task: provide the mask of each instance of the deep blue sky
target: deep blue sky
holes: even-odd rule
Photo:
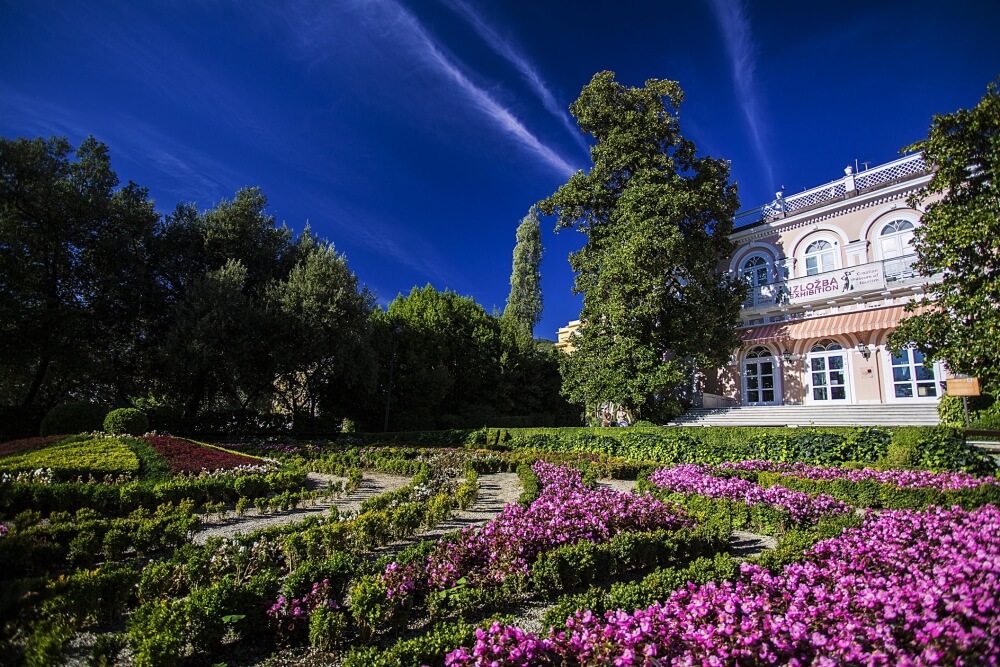
[[[429,283],[473,297],[488,310],[504,308],[516,226],[532,204],[552,193],[574,170],[590,168],[587,145],[566,110],[595,72],[611,69],[627,85],[640,85],[648,78],[678,79],[686,94],[680,125],[702,154],[729,159],[744,208],[765,204],[781,184],[789,194],[833,180],[856,161],[877,164],[897,158],[901,147],[926,136],[932,115],[974,106],[1000,72],[1000,3],[981,0],[930,0],[802,2],[539,0],[310,0],[282,2],[62,2],[0,0],[0,132],[4,137],[65,135],[75,145],[89,133],[108,145],[118,177],[146,186],[164,213],[183,201],[208,209],[245,186],[260,186],[269,198],[269,212],[298,233],[306,223],[345,254],[352,269],[385,305],[398,293]],[[554,234],[554,219],[543,219],[543,318],[535,333],[548,339],[580,310],[566,256],[584,240],[573,230]]]

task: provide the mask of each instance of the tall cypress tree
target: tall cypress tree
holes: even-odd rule
[[[518,331],[531,337],[535,325],[541,320],[542,304],[540,266],[542,251],[540,227],[537,206],[532,206],[527,214],[522,220],[516,232],[516,243],[513,253],[513,261],[511,279],[511,289],[504,312],[504,318],[514,322]]]

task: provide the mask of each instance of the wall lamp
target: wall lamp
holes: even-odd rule
[[[857,350],[863,357],[866,361],[870,359],[872,352],[867,343],[863,342],[859,342],[857,345]]]
[[[789,363],[794,360],[795,356],[792,352],[787,349],[785,349],[781,352],[781,356],[785,363]]]

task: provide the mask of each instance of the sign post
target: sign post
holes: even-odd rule
[[[965,416],[965,426],[969,427],[968,400],[968,396],[980,396],[980,390],[979,381],[977,377],[959,377],[946,380],[946,390],[949,395],[958,396],[962,396]]]

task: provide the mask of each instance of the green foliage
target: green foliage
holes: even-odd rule
[[[916,462],[921,467],[937,471],[958,470],[978,474],[990,474],[996,471],[996,466],[988,456],[966,444],[963,430],[945,425],[922,430],[916,441]]]
[[[717,273],[718,262],[733,250],[728,238],[739,203],[726,160],[697,157],[694,144],[680,135],[678,113],[684,94],[676,81],[649,79],[643,88],[627,87],[615,81],[613,72],[600,72],[587,84],[570,108],[582,131],[597,140],[591,151],[594,164],[589,172],[578,172],[538,207],[546,214],[558,214],[558,228],[575,228],[587,235],[586,245],[569,258],[576,276],[574,291],[584,295],[580,334],[574,353],[565,359],[564,392],[574,403],[591,405],[611,399],[647,419],[674,411],[671,395],[685,384],[692,370],[686,358],[698,365],[718,365],[738,346],[735,329],[744,288],[738,280]]]
[[[309,616],[309,641],[311,646],[320,650],[331,651],[340,647],[344,642],[347,636],[348,624],[348,618],[343,611],[333,609],[326,606],[320,606]]]
[[[374,647],[354,647],[344,657],[343,667],[410,667],[428,664],[443,664],[445,654],[459,646],[470,644],[474,640],[476,627],[488,627],[494,619],[490,619],[485,623],[481,623],[477,626],[463,620],[436,623],[420,636],[399,641],[382,651]],[[513,619],[496,619],[502,622],[512,622]]]
[[[55,406],[44,416],[40,430],[40,436],[72,434],[97,431],[101,430],[105,416],[108,412],[107,407],[83,401],[76,401]]]
[[[923,151],[924,158],[934,168],[930,182],[910,199],[911,207],[926,206],[921,225],[916,229],[913,244],[918,256],[915,268],[924,276],[940,275],[941,281],[927,284],[926,296],[910,304],[907,308],[930,307],[924,312],[905,319],[889,338],[890,346],[899,351],[911,342],[931,361],[945,360],[951,371],[979,377],[984,393],[996,397],[1000,391],[1000,313],[995,306],[996,296],[1000,291],[1000,275],[995,264],[1000,248],[1000,90],[998,80],[987,85],[986,94],[974,108],[958,110],[950,114],[934,116],[926,139],[904,149]]]
[[[399,611],[398,604],[392,599],[387,597],[387,591],[380,575],[366,575],[358,579],[349,592],[350,612],[355,622],[361,630],[365,638],[372,638],[377,631],[393,622]]]
[[[0,304],[0,404],[33,409],[67,400],[69,388],[85,387],[99,395],[111,395],[107,388],[119,385],[125,395],[134,372],[140,371],[143,346],[135,344],[157,313],[159,289],[154,271],[150,271],[151,243],[159,218],[146,190],[132,183],[122,186],[111,167],[108,147],[89,136],[74,150],[66,138],[45,138],[0,139],[0,252],[4,289]],[[44,433],[66,433],[100,429],[102,417],[77,429],[74,423],[46,427]]]
[[[611,584],[610,589],[593,585],[581,593],[563,595],[545,613],[542,623],[543,631],[554,627],[557,632],[564,628],[566,620],[573,616],[575,612],[589,610],[598,617],[607,611],[620,609],[627,612],[647,608],[656,602],[665,600],[673,591],[689,583],[702,584],[712,581],[720,581],[733,578],[738,571],[738,561],[728,554],[718,553],[713,556],[700,556],[685,565],[672,565],[655,569],[639,581],[622,581]]]
[[[537,206],[532,206],[517,228],[512,270],[510,281],[511,289],[504,312],[504,318],[512,320],[520,334],[530,340],[535,325],[540,321],[542,310],[542,302],[540,264],[542,256],[541,234]]]
[[[103,422],[103,430],[109,434],[139,436],[149,431],[149,420],[144,412],[135,408],[119,408],[108,413]]]
[[[353,557],[344,551],[336,550],[329,554],[321,561],[306,560],[288,575],[283,584],[283,594],[289,598],[301,597],[310,590],[313,583],[328,580],[331,594],[337,596],[337,601],[342,602],[357,566]]]
[[[68,480],[79,476],[100,478],[107,475],[136,474],[139,470],[139,460],[133,451],[122,439],[113,437],[98,437],[85,440],[64,442],[37,450],[11,456],[0,459],[0,470],[8,472],[16,472],[24,470],[51,469],[55,478],[59,480]]]
[[[375,312],[377,340],[389,346],[384,358],[394,357],[392,391],[390,403],[390,429],[484,426],[496,413],[495,404],[499,382],[500,330],[499,323],[472,299],[449,291],[440,292],[428,285],[423,288],[413,288],[408,295],[398,295],[389,305],[386,313]],[[387,387],[390,364],[386,364],[383,387]]]
[[[63,654],[66,646],[74,633],[72,627],[64,620],[60,618],[49,618],[38,621],[32,628],[25,651],[25,667],[49,667],[53,665],[63,663]]]
[[[307,430],[317,418],[315,406],[320,404],[329,412],[337,415],[353,408],[358,393],[374,390],[376,367],[374,353],[367,344],[368,319],[374,306],[374,299],[367,289],[359,287],[358,280],[348,267],[345,256],[336,252],[333,244],[313,239],[285,280],[272,284],[268,294],[268,307],[271,317],[279,321],[282,334],[276,338],[274,352],[278,360],[276,386],[280,388],[276,395],[284,410],[293,416],[297,431]]]

